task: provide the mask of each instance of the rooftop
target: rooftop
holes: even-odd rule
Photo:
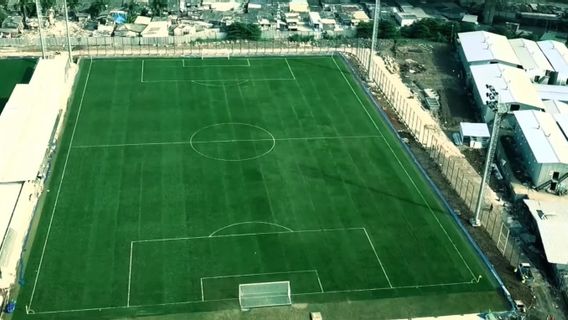
[[[566,250],[568,241],[568,233],[565,231],[568,230],[568,213],[565,209],[565,203],[546,201],[540,201],[525,199],[524,202],[531,214],[537,225],[548,262],[556,264],[568,264],[568,250]]]
[[[509,42],[518,59],[525,70],[532,70],[536,69],[545,70],[553,70],[553,68],[535,41],[520,38],[516,39],[509,40]]]
[[[568,86],[551,85],[539,84],[533,84],[538,93],[539,97],[543,100],[555,100],[559,101],[568,102]]]
[[[513,112],[514,116],[528,143],[538,163],[561,163],[568,164],[568,142],[559,127],[552,114],[531,110]]]
[[[476,137],[490,137],[490,135],[487,124],[485,123],[475,123],[463,122],[461,123],[460,124],[460,130],[463,135],[463,136]]]
[[[485,85],[492,85],[499,93],[499,98],[502,103],[519,104],[536,107],[544,110],[544,106],[537,91],[528,78],[525,72],[521,69],[516,68],[500,64],[471,65],[471,73],[480,97],[486,97],[489,92]]]
[[[538,45],[556,72],[568,73],[568,48],[562,43],[557,41],[549,40],[539,41]]]
[[[521,64],[506,37],[499,35],[483,31],[476,31],[472,32],[459,33],[458,36],[466,58],[469,63],[475,62],[492,61],[498,61],[511,64],[512,65],[521,65]]]

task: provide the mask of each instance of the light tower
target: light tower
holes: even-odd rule
[[[35,0],[36,12],[38,20],[38,25],[40,40],[41,49],[42,53],[42,58],[46,58],[46,48],[45,39],[43,33],[43,29],[41,17],[42,14],[41,7],[39,0]]]
[[[477,227],[481,226],[480,214],[483,203],[483,199],[486,182],[489,175],[491,165],[495,151],[499,133],[500,125],[503,117],[509,110],[508,106],[499,102],[499,94],[492,85],[486,85],[486,88],[490,91],[486,94],[488,99],[486,102],[487,107],[495,113],[494,120],[489,144],[482,178],[476,205],[475,214],[471,221],[472,226]]]
[[[70,63],[72,63],[72,54],[70,37],[69,26],[68,15],[68,11],[67,0],[64,0],[64,12],[65,18],[66,36],[67,40],[68,58]]]
[[[375,0],[375,6],[373,22],[373,29],[371,43],[371,47],[368,60],[367,71],[368,76],[370,79],[372,58],[374,55],[374,51],[376,47],[376,43],[378,34],[379,21],[380,17],[380,0]]]

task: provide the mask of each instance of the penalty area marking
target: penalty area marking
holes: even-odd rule
[[[132,265],[134,244],[139,243],[161,242],[178,241],[183,241],[199,239],[228,238],[234,238],[251,236],[283,234],[298,233],[333,232],[358,231],[362,232],[364,236],[367,240],[377,262],[389,285],[390,286],[381,289],[391,289],[395,288],[392,285],[384,267],[365,227],[338,228],[318,229],[298,230],[294,230],[281,226],[286,229],[282,231],[250,233],[232,234],[224,235],[216,235],[217,232],[232,225],[228,226],[220,229],[207,236],[182,237],[172,238],[147,239],[145,240],[133,240],[130,244],[130,257],[128,278],[127,301],[127,307],[130,307],[130,301],[132,278]],[[471,284],[471,281],[464,282]],[[200,300],[201,303],[206,300]]]
[[[332,59],[338,70],[356,98],[368,117],[375,128],[381,135],[394,157],[397,161],[399,165],[402,169],[429,210],[429,211],[436,221],[452,245],[473,278],[476,278],[475,274],[461,253],[458,249],[454,241],[449,235],[447,231],[441,223],[423,194],[416,184],[416,183],[407,170],[400,159],[396,154],[394,150],[390,144],[365,106],[363,102],[337,63],[334,57],[330,59]]]

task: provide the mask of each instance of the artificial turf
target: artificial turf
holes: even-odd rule
[[[278,58],[82,60],[79,76],[25,276],[16,319],[103,319],[154,313],[216,311],[238,308],[237,290],[240,283],[290,281],[294,303],[314,303],[369,299],[369,304],[382,299],[422,297],[438,301],[422,307],[418,313],[435,315],[505,309],[505,304],[494,279],[414,163],[339,56]]]
[[[28,83],[32,75],[36,63],[36,59],[0,59],[0,114],[9,98],[16,84],[23,83]]]

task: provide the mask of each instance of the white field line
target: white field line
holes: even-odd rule
[[[369,235],[365,227],[363,230],[370,245],[379,264],[383,272],[390,287],[392,288],[393,286],[383,265],[375,248],[374,244],[373,244]]]
[[[226,65],[222,64],[208,65],[198,65],[194,66],[188,65],[185,63],[187,59],[182,59],[184,69],[185,68],[199,68],[218,67],[251,67],[250,61],[247,57],[247,59],[230,59],[233,60],[237,60],[241,61],[242,60],[248,62],[245,64],[230,64]]]
[[[50,233],[62,186],[65,175],[68,162],[79,118],[82,108],[85,94],[89,79],[93,60],[91,59],[89,67],[81,97],[70,140],[67,153],[66,155],[62,173],[57,190],[56,196],[50,218],[47,231],[43,245],[38,267],[31,294],[28,306],[31,310],[37,284],[41,270],[46,249],[49,238]]]
[[[201,294],[202,299],[200,300],[205,301],[204,294],[204,289],[203,278],[200,278]]]
[[[85,145],[73,146],[73,148],[81,149],[94,148],[130,147],[143,146],[179,145],[184,144],[204,144],[223,143],[246,142],[280,141],[300,141],[323,140],[340,140],[357,139],[382,138],[382,136],[372,135],[360,135],[356,136],[335,136],[303,137],[275,138],[247,139],[233,139],[219,140],[187,141],[152,142],[133,143],[115,144],[103,144]]]
[[[317,270],[315,270],[315,272],[317,277],[318,283],[322,294],[323,293],[325,292],[323,288],[323,287],[319,274]]]
[[[253,82],[262,81],[294,81],[297,79],[291,78],[270,78],[248,79],[244,79],[237,78],[233,79],[219,79],[215,80],[209,79],[173,79],[151,80],[144,80],[143,83],[155,83],[176,82],[220,82],[243,81]]]
[[[141,83],[145,82],[144,81],[144,73],[145,61],[146,60],[142,59],[141,68]]]
[[[172,302],[142,305],[120,306],[113,306],[92,308],[76,309],[54,310],[50,311],[28,312],[29,316],[37,315],[87,312],[98,312],[108,310],[110,310],[144,308],[154,307],[175,305],[192,304],[208,302],[238,301],[238,298],[227,298],[225,299],[195,300]],[[444,287],[462,285],[473,285],[476,283],[466,282],[456,282],[454,283],[445,283],[425,285],[405,286],[395,287],[389,288],[391,287],[368,288],[360,289],[335,290],[322,292],[304,293],[291,293],[292,296],[314,295],[321,294],[319,295],[356,292],[365,292],[402,289],[415,289],[437,287]]]
[[[127,302],[126,307],[130,306],[130,302],[131,284],[132,267],[133,257],[133,244],[134,244],[131,240],[130,245],[130,249],[129,268],[128,279],[127,298]]]
[[[230,224],[222,227],[216,230],[209,235],[209,237],[213,237],[217,233],[228,228],[240,225],[251,224],[260,224],[269,225],[281,228],[287,231],[292,232],[293,232],[293,230],[289,228],[276,223],[267,222],[263,221],[245,221],[247,222],[242,222]]]
[[[313,269],[308,269],[310,270],[296,270],[288,271],[276,272],[260,273],[238,274],[216,276],[213,276],[201,277],[202,280],[213,279],[235,278],[244,277],[252,277],[262,275],[275,275],[282,274],[303,273],[312,273],[317,274],[317,270]]]
[[[313,229],[290,231],[279,231],[267,232],[249,233],[231,234],[225,235],[203,236],[185,237],[163,238],[136,240],[131,241],[134,243],[158,242],[179,241],[192,240],[196,239],[217,238],[223,238],[242,237],[264,235],[270,235],[292,233],[303,233],[326,232],[349,231],[357,230],[362,231],[365,229],[357,226],[352,228],[341,228],[319,229]]]
[[[423,194],[414,181],[407,170],[404,166],[392,147],[386,138],[382,133],[371,115],[349,81],[337,63],[333,56],[332,59],[343,78],[350,88],[353,93],[357,99],[360,105],[365,112],[377,131],[381,134],[389,149],[397,161],[399,165],[403,170],[411,182],[417,192],[429,210],[431,214],[435,219],[442,230],[452,245],[464,264],[471,274],[472,278],[476,279],[476,276],[469,265],[444,227],[436,215],[428,202],[425,198]]]
[[[290,65],[287,58],[285,58],[285,61],[292,76],[295,81],[296,79],[295,74],[294,74]]]

